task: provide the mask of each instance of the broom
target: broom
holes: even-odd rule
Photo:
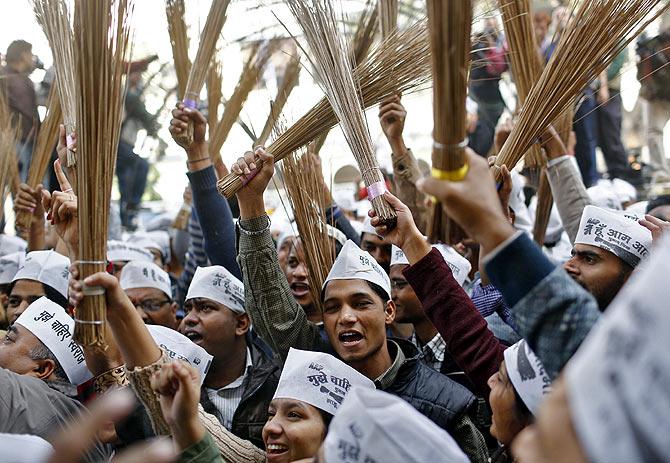
[[[7,103],[4,91],[0,91],[0,221],[2,221],[4,214],[4,205],[13,183],[15,176],[18,176],[18,168],[16,152],[16,144],[19,138],[19,128],[13,124],[11,112]]]
[[[289,96],[298,83],[301,69],[300,60],[295,57],[291,57],[287,65],[275,98],[271,103],[271,107],[270,112],[261,133],[255,143],[256,146],[264,146],[268,139],[276,122],[280,116],[287,101]]]
[[[656,7],[662,4],[662,0],[591,0],[579,4],[573,17],[562,34],[557,47],[549,62],[528,95],[519,115],[515,126],[496,160],[495,166],[499,167],[504,164],[512,169],[535,141],[559,115],[563,114],[574,101],[576,97],[588,83],[608,67],[611,62],[631,41],[666,9],[669,5],[659,8],[657,12],[646,18]],[[496,171],[498,179],[501,175]]]
[[[357,26],[352,42],[352,46],[354,58],[354,66],[364,62],[374,41],[376,28],[379,17],[378,7],[373,4],[371,0],[368,0],[365,8],[361,14],[358,21]],[[327,130],[314,140],[313,151],[318,154],[323,146],[331,129]]]
[[[200,92],[204,84],[211,61],[216,45],[218,39],[226,19],[226,13],[230,0],[213,0],[208,15],[206,22],[201,35],[200,42],[196,57],[190,70],[186,86],[184,91],[183,102],[184,106],[188,108],[195,109],[198,103]],[[183,146],[189,146],[193,140],[193,123],[189,122],[187,130],[176,137],[179,144]]]
[[[354,80],[359,82],[358,88],[361,95],[362,104],[366,108],[376,104],[394,89],[406,93],[429,82],[430,78],[430,51],[425,20],[421,21],[392,36],[377,47],[364,62],[354,70]],[[338,119],[328,100],[324,98],[311,109],[267,148],[274,156],[275,161],[280,160],[300,147],[306,145],[325,131],[338,124]],[[225,197],[231,197],[244,186],[244,182],[238,175],[230,174],[218,181],[218,189]],[[256,173],[247,176],[247,181]],[[391,74],[395,80],[391,82]],[[256,160],[257,165],[262,163]]]
[[[76,106],[75,69],[73,45],[73,34],[70,22],[70,17],[67,5],[64,0],[31,0],[33,8],[37,21],[43,30],[52,51],[56,77],[56,84],[62,112],[62,118],[66,131],[68,148],[72,143],[72,134],[76,127]],[[74,168],[76,164],[76,153],[68,149],[65,165],[69,168]]]
[[[398,0],[379,0],[378,5],[379,11],[380,27],[382,39],[385,39],[397,30],[398,6]]]
[[[188,30],[184,19],[185,15],[185,5],[184,0],[166,0],[166,13],[168,29],[173,57],[178,87],[178,97],[180,100],[184,98],[188,79],[191,68],[191,64],[188,53],[189,47]]]
[[[62,114],[60,101],[56,91],[57,85],[52,85],[48,100],[48,111],[40,128],[32,155],[26,183],[32,188],[34,188],[41,183],[44,177],[51,160],[51,156],[56,145],[59,134],[59,130]],[[16,216],[16,226],[20,229],[28,229],[31,225],[33,216],[30,212],[23,210],[19,210]]]
[[[384,198],[383,194],[386,190],[385,181],[377,162],[358,91],[357,82],[354,77],[347,44],[338,30],[335,15],[330,0],[312,0],[311,4],[306,0],[288,0],[288,6],[303,32],[310,49],[308,56],[323,90],[341,124],[343,133],[360,169],[368,194],[368,198],[381,222],[392,228],[397,217],[395,212]]]
[[[220,120],[219,115],[219,110],[223,97],[222,93],[223,77],[223,68],[221,63],[216,56],[213,59],[209,69],[206,81],[207,97],[207,122],[209,129],[209,137],[211,137]],[[209,144],[210,158],[213,158],[212,150]]]
[[[463,179],[468,170],[466,150],[467,140],[466,107],[469,62],[471,46],[470,35],[472,19],[472,6],[469,0],[448,1],[436,0],[428,0],[427,6],[433,65],[433,109],[434,119],[432,161],[432,177],[454,181],[459,181]],[[434,202],[429,228],[431,242],[459,243],[465,236],[464,232],[444,214],[440,203]]]
[[[128,63],[131,33],[132,0],[75,0],[75,70],[77,94],[78,148],[78,162],[77,175],[79,187],[78,197],[80,280],[84,279],[93,273],[106,271],[106,243],[112,183],[122,120],[125,89],[123,78]],[[106,306],[103,288],[84,286],[84,298],[76,311],[73,339],[82,346],[105,346],[105,330]]]
[[[221,120],[210,134],[209,145],[210,155],[212,158],[212,163],[215,164],[221,160],[220,151],[232,128],[240,114],[249,94],[257,84],[258,80],[262,74],[267,63],[276,48],[276,42],[272,41],[262,46],[256,44],[244,66],[237,85],[233,93],[226,103]]]

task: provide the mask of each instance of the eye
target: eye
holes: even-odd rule
[[[299,420],[303,418],[302,414],[296,411],[290,411],[287,415],[288,418],[294,420]]]
[[[335,304],[337,303],[332,303],[330,304],[325,304],[323,310],[324,314],[325,313],[331,314],[337,312],[339,309],[339,305]]]

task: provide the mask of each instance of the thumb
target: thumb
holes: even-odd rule
[[[54,161],[54,167],[55,173],[59,183],[61,191],[65,192],[72,189],[71,185],[64,172],[62,169],[61,163],[59,159]]]
[[[66,146],[67,146],[66,133],[65,125],[61,124],[59,126],[59,145]]]
[[[434,197],[438,197],[443,196],[445,192],[444,190],[449,188],[448,182],[430,177],[425,177],[417,182],[417,188],[422,192],[426,194]]]
[[[113,293],[120,290],[119,282],[116,277],[105,272],[99,272],[89,276],[84,279],[84,283],[88,286],[98,286],[104,288],[106,292]]]
[[[395,211],[399,211],[404,209],[406,207],[404,203],[403,203],[395,196],[394,196],[391,192],[387,191],[384,193],[384,197],[387,201],[393,208]]]
[[[197,373],[180,361],[173,363],[173,370],[179,383],[179,389],[185,399],[191,401],[198,400],[195,396],[194,380],[197,379]]]

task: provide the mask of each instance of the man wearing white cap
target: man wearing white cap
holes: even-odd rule
[[[154,262],[154,255],[148,250],[136,245],[119,241],[109,240],[107,243],[107,261],[112,263],[113,267],[113,274],[118,278],[123,267],[130,261],[135,261]]]
[[[394,321],[395,312],[388,275],[370,254],[362,250],[351,241],[346,243],[329,274],[322,291],[324,328],[330,342],[323,339],[319,327],[308,321],[303,311],[290,295],[290,290],[278,264],[276,250],[270,234],[270,221],[265,212],[263,193],[274,172],[273,157],[259,148],[256,153],[263,161],[260,171],[237,195],[240,207],[238,260],[244,277],[246,307],[254,323],[254,329],[284,359],[287,355],[290,347],[306,350],[334,352],[346,363],[375,382],[377,387],[399,396],[418,409],[441,427],[449,430],[473,461],[486,461],[488,457],[483,438],[467,415],[476,400],[467,389],[419,362],[419,350],[407,340],[386,338],[386,327]],[[230,170],[238,174],[248,170],[255,153],[247,153]]]
[[[648,229],[621,213],[610,211],[593,206],[587,206],[584,210],[573,250],[573,257],[563,266],[571,277],[595,297],[601,310],[605,310],[640,262],[648,257],[651,251],[652,235]]]
[[[19,237],[11,235],[0,234],[0,256],[2,256],[13,253],[17,252],[21,252],[25,253],[27,246],[26,241]]]
[[[355,387],[351,389],[338,413],[333,420],[323,445],[315,461],[321,463],[377,462],[393,463],[466,463],[470,461],[450,435],[415,410],[405,402],[389,394],[379,391]]]
[[[269,403],[275,391],[280,371],[279,365],[271,356],[269,348],[254,334],[249,332],[250,322],[245,309],[244,285],[221,265],[197,268],[186,297],[185,314],[179,331],[213,356],[212,364],[204,382],[201,403],[206,411],[216,416],[223,425],[239,437],[252,441],[257,447],[262,447],[261,428],[266,419]]]
[[[391,244],[384,241],[384,238],[377,234],[377,233],[370,223],[370,218],[366,217],[363,224],[363,231],[361,234],[361,242],[360,246],[364,251],[368,252],[387,273],[390,271],[391,255]]]
[[[165,269],[165,266],[169,263],[171,255],[170,246],[170,237],[168,233],[164,231],[156,230],[158,231],[146,232],[136,232],[129,236],[126,242],[145,249],[152,253],[154,257],[154,263]]]
[[[0,329],[4,329],[8,326],[7,313],[6,314],[8,300],[11,290],[11,283],[19,268],[22,266],[25,259],[25,253],[21,252],[17,252],[0,257]]]
[[[13,323],[18,317],[31,303],[44,296],[64,308],[68,308],[67,294],[70,259],[52,250],[48,251],[34,251],[27,254],[23,263],[13,278],[7,305],[7,317],[9,324]]]
[[[177,305],[172,299],[172,295],[169,275],[155,263],[140,261],[134,261],[126,264],[123,268],[119,278],[121,287],[137,309],[145,323],[160,325],[173,329],[177,328],[178,322],[176,317]]]

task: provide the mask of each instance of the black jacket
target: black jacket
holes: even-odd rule
[[[259,448],[264,448],[262,437],[262,429],[267,420],[268,408],[276,390],[281,372],[281,366],[269,347],[256,334],[251,333],[247,334],[247,345],[250,351],[252,362],[251,370],[245,378],[243,385],[243,395],[240,403],[234,415],[231,430],[236,436],[249,441]],[[218,416],[216,409],[210,400],[203,385],[201,396],[201,403],[205,411],[213,415]]]
[[[466,388],[421,362],[421,356],[417,347],[409,341],[395,338],[392,340],[399,345],[405,356],[405,360],[398,372],[394,381],[385,391],[401,398],[409,403],[416,409],[440,427],[448,431],[469,412],[475,403],[475,396]]]

